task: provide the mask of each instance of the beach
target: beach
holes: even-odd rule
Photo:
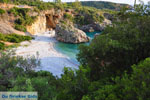
[[[36,57],[38,53],[38,56],[41,62],[41,67],[37,67],[35,70],[37,71],[42,70],[51,72],[52,74],[59,77],[63,72],[64,67],[70,67],[74,69],[76,69],[78,68],[78,64],[74,63],[76,62],[71,61],[71,59],[67,56],[61,53],[56,50],[55,51],[54,45],[57,41],[58,42],[54,37],[55,36],[55,32],[53,31],[49,31],[51,32],[46,32],[42,34],[37,34],[33,37],[36,38],[30,41],[31,42],[26,41],[21,43],[21,47],[20,45],[16,50],[16,55],[26,57],[30,56],[34,56]]]

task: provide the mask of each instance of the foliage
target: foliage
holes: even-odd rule
[[[95,92],[95,99],[93,100],[149,100],[150,96],[149,97],[150,90],[149,92],[150,85],[149,87],[150,77],[149,73],[150,71],[150,58],[148,58],[146,59],[137,65],[133,65],[132,68],[133,71],[131,75],[129,75],[126,73],[124,74],[122,78],[118,77],[117,76],[114,80],[114,84],[111,84],[103,86],[104,87],[100,89]]]
[[[6,11],[0,8],[0,15],[4,14],[5,12]]]
[[[0,50],[4,50],[5,48],[5,44],[2,42],[0,42]]]
[[[81,9],[77,9],[78,15],[76,16],[75,17],[74,23],[75,22],[78,24],[84,25],[89,24],[96,22],[97,22],[101,23],[104,19],[105,18],[101,15],[100,11],[94,8],[89,8],[91,7],[87,8],[89,7],[82,7]]]
[[[10,13],[14,14],[14,16],[19,16],[19,18],[15,20],[15,29],[26,32],[26,30],[25,26],[30,25],[36,20],[36,16],[29,16],[28,13],[30,9],[24,8],[19,8],[15,7],[11,9],[7,12]]]
[[[150,46],[149,48],[150,40],[150,15],[146,12],[144,13],[142,9],[135,12],[126,12],[125,10],[118,13],[118,17],[116,22],[109,26],[98,36],[91,42],[89,46],[85,45],[80,46],[80,51],[78,55],[78,59],[81,64],[78,69],[64,68],[64,73],[59,78],[54,76],[49,72],[45,71],[39,71],[37,72],[32,69],[40,65],[39,59],[34,57],[24,58],[19,56],[15,56],[14,52],[0,52],[0,91],[37,91],[38,93],[39,100],[149,100],[150,88],[150,51]],[[22,36],[18,36],[14,34],[10,35],[4,35],[0,34],[0,41],[11,41],[16,42],[28,39]],[[86,10],[81,10],[80,13],[90,15],[94,13],[94,10],[90,10],[86,8]],[[71,17],[68,15],[64,15],[67,19]],[[87,17],[85,16],[79,20],[83,20]]]
[[[40,64],[36,61],[39,61],[38,58],[33,57],[25,58],[18,56],[14,56],[14,52],[10,51],[6,52],[1,52],[0,55],[1,55],[0,60],[0,90],[3,91],[37,91],[40,100],[55,100],[56,96],[56,86],[58,87],[59,82],[56,79],[51,73],[44,71],[35,72],[31,70],[36,66],[40,66]],[[27,71],[26,69],[27,65],[29,69]]]
[[[29,36],[25,36],[14,34],[9,34],[7,35],[0,33],[0,40],[8,42],[18,43],[24,41],[28,40],[26,41],[28,41],[32,39],[33,38]]]
[[[25,32],[26,32],[26,30],[25,26],[16,24],[15,27],[15,29]]]
[[[80,3],[84,6],[94,7],[98,9],[108,9],[115,10],[119,10],[123,7],[127,7],[130,5],[122,4],[118,4],[109,2],[97,1],[85,1]]]
[[[107,27],[103,33],[93,40],[89,46],[81,46],[80,48],[80,52],[78,55],[78,59],[83,65],[88,66],[92,69],[91,70],[92,79],[99,79],[104,77],[109,76],[121,75],[124,70],[127,70],[129,73],[131,70],[130,66],[133,64],[137,64],[140,60],[146,59],[145,58],[150,56],[150,49],[148,45],[150,42],[150,33],[149,35],[150,29],[149,30],[150,20],[150,16],[144,15],[146,16],[140,15],[135,13],[130,15],[127,13],[128,16],[122,20],[120,20],[113,25],[109,27]]]
[[[73,19],[72,15],[67,13],[65,13],[64,16],[65,19],[72,21]]]
[[[10,2],[10,0],[0,0],[0,3],[6,3]]]

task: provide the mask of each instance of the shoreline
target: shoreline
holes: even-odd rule
[[[69,57],[65,55],[60,52],[59,52],[54,48],[54,44],[57,42],[59,42],[53,37],[55,36],[55,32],[53,31],[49,31],[51,32],[46,32],[42,34],[38,34],[36,35],[34,40],[31,40],[31,42],[26,41],[21,43],[21,47],[20,45],[17,49],[16,47],[16,55],[26,57],[30,56],[34,56],[37,57],[37,51],[39,55],[38,56],[41,62],[41,67],[35,68],[36,71],[38,71],[42,70],[51,72],[52,74],[56,76],[60,76],[63,72],[64,67],[69,67],[74,69],[78,69],[78,65],[72,61],[71,61]]]

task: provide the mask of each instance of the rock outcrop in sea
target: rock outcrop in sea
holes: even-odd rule
[[[107,19],[103,19],[105,20],[101,23],[95,22],[91,24],[80,26],[82,27],[78,27],[79,29],[84,31],[85,32],[90,32],[99,31],[103,31],[104,30],[106,26],[111,24],[111,21]]]
[[[80,43],[87,42],[91,39],[86,35],[86,33],[81,30],[80,30],[76,28],[72,25],[70,24],[71,25],[67,25],[60,23],[61,24],[57,24],[56,27],[55,32],[56,30],[55,37],[58,41],[70,43]]]

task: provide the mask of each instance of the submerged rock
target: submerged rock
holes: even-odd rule
[[[72,25],[70,24],[71,25],[59,24],[57,26],[56,24],[56,28],[55,32],[56,30],[55,36],[58,41],[69,43],[80,43],[87,42],[91,39],[86,35],[86,33],[81,30],[80,30],[76,28]]]

